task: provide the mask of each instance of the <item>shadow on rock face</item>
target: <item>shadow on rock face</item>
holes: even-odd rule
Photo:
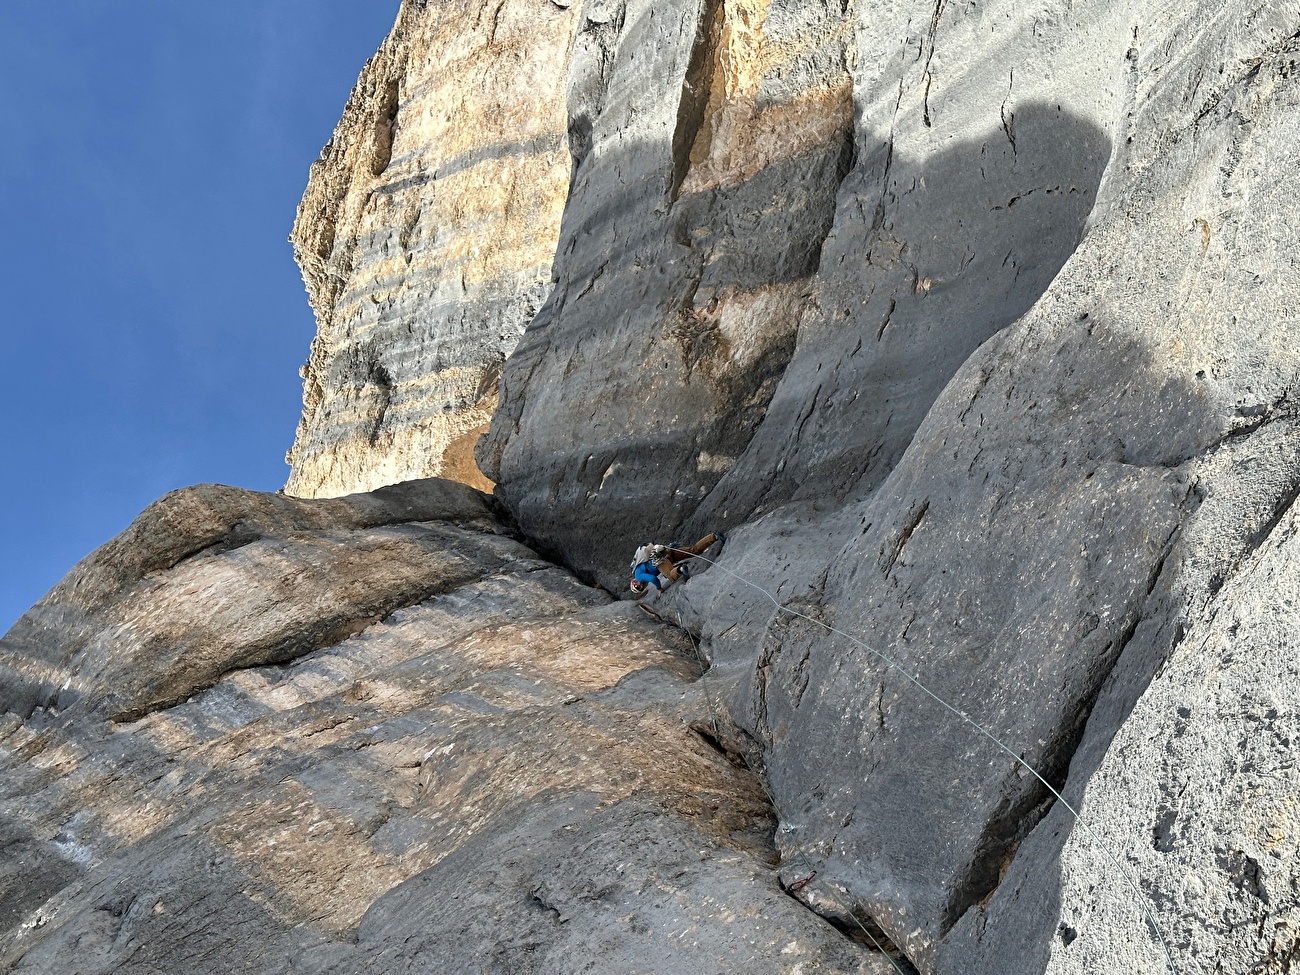
[[[694,172],[683,154],[700,135],[700,119],[677,112],[687,70],[700,74],[704,48],[693,49],[699,11],[693,3],[651,8],[615,29],[584,32],[574,55],[569,105],[575,170],[554,268],[557,284],[504,368],[501,405],[476,457],[529,535],[547,553],[612,588],[623,585],[624,543],[677,526],[751,439],[789,359],[801,321],[812,308],[809,282],[835,214],[836,195],[852,157],[850,96],[845,84],[820,89],[828,124],[771,148],[753,171]],[[637,52],[649,33],[658,63],[643,65]],[[671,45],[660,35],[675,31]],[[629,88],[625,73],[639,79]]]
[[[884,652],[934,693],[986,729],[1076,803],[1114,735],[1184,632],[1187,551],[1183,530],[1202,505],[1193,462],[1216,445],[1216,412],[1205,387],[1104,312],[1069,314],[1062,301],[1000,342],[988,343],[962,368],[922,424],[906,456],[872,496],[837,511],[830,543],[788,510],[736,535],[727,559],[739,572],[782,594],[783,600]],[[712,640],[713,657],[723,672],[742,675],[730,713],[760,749],[781,814],[786,858],[806,854],[862,915],[880,924],[924,971],[1041,973],[1061,912],[1058,856],[1073,826],[1045,787],[1007,754],[865,647],[813,624],[779,614],[756,635],[753,624],[771,611],[733,579],[711,576],[689,597],[708,635],[748,628],[749,641]],[[1135,909],[1133,939],[1146,937]],[[1106,877],[1123,897],[1124,877]]]
[[[506,367],[503,403],[479,456],[523,527],[547,552],[612,589],[622,588],[626,556],[643,540],[738,524],[787,499],[839,498],[871,490],[890,472],[939,393],[976,347],[1030,309],[1074,251],[1083,233],[1110,150],[1108,136],[1060,105],[1026,104],[1005,121],[991,118],[984,138],[953,143],[921,160],[904,157],[887,144],[853,146],[847,131],[732,182],[670,199],[673,159],[669,147],[642,143],[583,162],[566,212],[556,288]]]
[[[892,470],[935,400],[963,362],[985,341],[1028,311],[1047,288],[1081,241],[1112,146],[1106,134],[1061,106],[1029,102],[980,140],[954,143],[924,159],[900,158],[889,143],[866,150],[841,192],[835,227],[823,250],[818,280],[820,316],[800,333],[798,349],[750,447],[711,494],[700,513],[711,523],[732,523],[791,498],[812,500],[870,491]]]

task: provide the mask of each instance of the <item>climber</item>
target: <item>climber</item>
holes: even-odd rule
[[[633,575],[630,584],[631,591],[637,595],[645,594],[651,584],[659,592],[667,585],[689,575],[688,568],[679,565],[692,557],[702,554],[716,542],[725,542],[725,537],[720,533],[710,533],[689,547],[679,547],[676,542],[666,546],[659,544],[646,544],[637,549],[632,564]]]

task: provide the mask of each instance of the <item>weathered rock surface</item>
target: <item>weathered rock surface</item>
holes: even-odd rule
[[[291,237],[319,329],[304,369],[304,410],[289,460],[288,493],[301,497],[334,497],[414,478],[442,475],[491,490],[473,462],[472,449],[496,405],[496,386],[502,363],[550,290],[551,269],[570,172],[564,104],[566,65],[577,14],[547,0],[429,2],[404,0],[394,30],[363,71],[332,139],[314,165]]]
[[[1143,620],[1093,712],[1089,733],[1074,759],[1067,798],[1084,812],[1085,831],[1056,807],[1028,838],[990,903],[966,917],[953,935],[953,952],[973,972],[1088,972],[1117,965],[1147,971],[1158,959],[1142,910],[1102,848],[1118,856],[1131,877],[1140,880],[1180,971],[1285,972],[1293,963],[1300,937],[1295,894],[1300,785],[1295,759],[1300,732],[1300,668],[1296,652],[1297,610],[1296,511],[1294,486],[1273,494],[1262,489],[1260,457],[1271,454],[1294,470],[1300,430],[1289,420],[1260,436],[1218,451],[1216,487],[1187,531],[1181,595],[1198,594],[1188,603]],[[1015,959],[1015,964],[992,964],[998,955]],[[1153,669],[1159,674],[1139,698]]]
[[[886,972],[893,968],[785,895],[776,882],[767,799],[758,783],[686,726],[707,715],[696,658],[688,638],[581,584],[514,541],[478,493],[447,481],[426,481],[339,501],[305,502],[208,486],[179,492],[153,505],[119,538],[87,558],[1,642],[8,712],[0,726],[0,970],[15,973],[578,971]],[[367,621],[352,637],[322,630],[324,618]],[[65,647],[65,660],[32,657],[32,647]],[[55,666],[68,668],[71,684],[50,691]]]
[[[121,539],[88,559],[0,643],[1,753],[1,970],[153,971],[218,965],[260,971],[886,971],[894,964],[857,941],[893,941],[925,975],[1116,971],[1287,975],[1300,958],[1296,500],[1300,495],[1300,345],[1295,339],[1300,10],[1268,2],[697,0],[423,4],[410,0],[317,169],[294,235],[322,326],[310,366],[291,491],[327,494],[445,468],[487,413],[508,330],[533,320],[503,370],[500,405],[477,455],[498,500],[437,481],[317,504],[207,488],[164,499]],[[619,588],[636,543],[728,528],[720,561],[658,601],[658,613],[697,632],[711,671],[700,681],[689,640],[567,574]],[[471,369],[474,395],[444,393]],[[535,134],[511,142],[501,119]]]
[[[552,294],[505,369],[503,401],[479,458],[526,531],[558,558],[613,587],[633,542],[738,525],[722,562],[791,606],[882,651],[1082,804],[1086,821],[1147,896],[1179,971],[1282,971],[1294,954],[1300,875],[1286,852],[1297,827],[1291,759],[1297,728],[1295,680],[1281,634],[1294,609],[1225,585],[1261,546],[1278,545],[1297,492],[1294,239],[1300,215],[1284,175],[1295,167],[1300,13],[1268,4],[871,4],[773,4],[762,10],[726,2],[644,12],[630,2],[616,41],[607,92],[657,86],[646,111],[631,116],[613,94],[590,123],[596,148],[578,159]],[[850,909],[877,922],[923,971],[1164,970],[1168,963],[1124,879],[1035,777],[861,645],[774,609],[762,594],[715,569],[673,597],[725,677],[738,740],[763,767],[783,818],[782,853],[814,860],[837,897],[811,886],[804,896],[829,915]],[[820,54],[758,71],[759,104],[771,107],[844,71],[852,78],[851,166],[836,168],[801,159],[753,198],[710,192],[707,221],[683,190],[714,171],[714,154],[674,152],[706,134],[761,125],[726,74],[701,96],[693,66],[709,55],[716,22],[784,51],[792,31]],[[734,345],[720,291],[797,283],[798,315],[762,306]],[[711,356],[735,365],[733,350],[784,349],[731,379],[734,396],[709,383]],[[794,226],[761,232],[750,278],[727,262],[772,208]],[[1223,618],[1254,620],[1226,660],[1205,655]],[[1276,675],[1275,707],[1235,680],[1233,667]],[[1186,748],[1176,740],[1240,742],[1245,728],[1266,730],[1270,743]],[[764,187],[765,163],[755,154],[733,185]],[[690,103],[728,124],[695,129]],[[1295,578],[1279,557],[1273,590],[1287,591]],[[1189,781],[1207,790],[1197,799],[1178,798]]]
[[[478,459],[540,544],[611,585],[622,582],[623,551],[607,545],[610,535],[669,531],[678,526],[745,451],[816,308],[813,277],[836,211],[836,195],[853,157],[851,81],[844,48],[851,29],[839,3],[630,2],[587,4],[583,15],[598,40],[574,52],[569,126],[587,135],[575,153],[575,172],[556,262],[557,285],[506,367],[504,399]]]

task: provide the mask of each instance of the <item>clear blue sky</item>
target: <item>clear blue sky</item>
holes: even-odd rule
[[[207,480],[272,491],[288,476],[283,460],[302,406],[298,366],[305,360],[314,325],[287,238],[310,164],[329,137],[360,69],[393,24],[399,0],[69,0],[4,0],[0,5],[0,443],[0,634],[85,554],[120,531],[146,504],[175,487]]]

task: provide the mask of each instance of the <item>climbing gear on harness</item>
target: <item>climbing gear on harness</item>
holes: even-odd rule
[[[636,551],[629,567],[634,570],[640,565],[647,562],[654,564],[659,564],[655,560],[663,551],[663,546],[650,543],[640,546]]]

